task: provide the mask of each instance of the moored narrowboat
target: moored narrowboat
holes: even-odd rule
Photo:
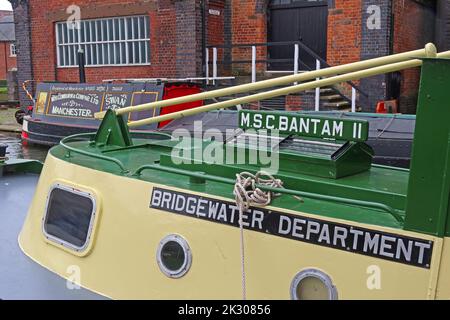
[[[161,100],[165,100],[181,96],[199,93],[201,89],[198,82],[164,79],[154,79],[150,80],[138,80],[125,83],[123,81],[117,82],[109,81],[102,84],[64,83],[38,83],[34,100],[34,105],[27,115],[20,119],[22,123],[22,141],[45,145],[56,145],[63,138],[75,134],[97,131],[100,121],[94,118],[95,113],[111,109],[115,109],[148,103]],[[134,114],[129,114],[129,120],[136,120],[142,117],[156,116],[191,108],[201,106],[204,101],[197,101],[192,103],[182,104],[160,109],[154,109],[150,113]],[[169,122],[140,127],[136,132],[142,134],[162,127]]]

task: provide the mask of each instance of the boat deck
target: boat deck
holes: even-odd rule
[[[303,202],[290,195],[283,195],[273,200],[272,206],[306,213],[310,213],[329,217],[402,229],[405,206],[409,171],[402,169],[373,165],[369,170],[342,178],[334,179],[309,175],[280,169],[276,176],[284,181],[284,188],[302,193]],[[171,152],[175,142],[159,138],[154,140],[135,140],[132,147],[121,148],[108,146],[104,147],[99,147],[87,141],[73,141],[66,144],[72,151],[61,145],[54,147],[50,152],[53,156],[72,163],[97,170],[103,171],[133,179],[138,179],[150,182],[227,198],[234,201],[233,186],[236,174],[244,171],[257,172],[257,167],[248,164],[238,165],[210,165],[206,163],[183,165],[174,165],[169,162]],[[205,183],[192,183],[192,175],[199,172],[208,176]]]

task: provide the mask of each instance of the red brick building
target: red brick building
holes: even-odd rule
[[[0,10],[0,80],[6,80],[8,71],[15,70],[17,67],[17,65],[15,39],[14,27],[13,12]]]
[[[219,75],[248,75],[249,65],[239,64],[235,62],[252,58],[249,48],[230,48],[229,45],[302,40],[330,65],[335,65],[419,48],[429,41],[438,43],[442,51],[450,46],[450,24],[446,23],[450,12],[449,0],[276,0],[94,0],[13,0],[19,56],[19,81],[30,79],[41,81],[78,81],[77,61],[76,57],[78,49],[83,49],[86,55],[86,74],[88,82],[99,82],[105,79],[118,78],[197,77],[205,75],[205,52],[207,46],[226,46],[219,50],[219,60],[224,63],[219,70]],[[418,70],[407,70],[398,75],[380,76],[363,80],[357,83],[367,95],[358,95],[358,102],[367,110],[373,110],[376,101],[393,97],[400,98],[402,112],[413,112],[418,82]],[[292,48],[258,46],[257,55],[258,60],[292,58]],[[261,62],[257,64],[259,77],[264,77],[271,71],[291,70],[291,64]],[[66,22],[76,16],[78,6],[81,20],[80,28],[70,29]],[[300,50],[300,62],[310,67],[316,61]],[[306,94],[285,100],[306,106],[308,98]],[[348,91],[344,86],[341,91],[348,95]],[[27,98],[21,92],[21,102]]]

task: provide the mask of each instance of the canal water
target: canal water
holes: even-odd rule
[[[7,145],[7,157],[10,159],[30,159],[39,160],[44,162],[46,156],[49,149],[49,147],[36,145],[32,144],[23,144],[20,137],[20,134],[12,133],[8,133],[0,132],[0,144]]]

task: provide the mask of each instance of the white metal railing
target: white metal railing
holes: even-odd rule
[[[210,74],[209,66],[211,61],[210,56],[210,48],[206,48],[205,57],[205,78],[213,81],[213,84],[215,84],[214,79],[218,77],[218,47],[212,47],[212,62],[213,74],[211,79]],[[251,48],[251,82],[253,83],[257,81],[257,62],[258,64],[257,55],[257,48],[256,44],[251,46],[247,46]],[[298,43],[294,43],[294,48],[293,59],[294,65],[292,73],[297,75],[299,72],[299,47]]]
[[[299,70],[299,45],[296,43],[294,46],[294,74],[298,74]],[[296,81],[295,85],[298,84]]]
[[[205,76],[207,84],[211,82],[215,85],[217,80],[219,79],[218,74],[218,47],[212,47],[212,52],[213,56],[212,61],[213,74],[211,78],[210,75],[210,48],[206,48],[205,57]],[[257,45],[248,45],[251,49],[251,82],[254,83],[257,81]],[[299,73],[300,47],[298,43],[294,43],[293,62],[293,68],[292,72],[295,76]],[[356,103],[357,93],[356,89],[352,86],[351,101],[351,112],[356,112]],[[321,96],[320,88],[315,88],[315,100],[314,107],[315,111],[320,111],[320,94]],[[319,59],[315,59],[316,63],[316,67],[315,70],[321,70],[321,63]],[[295,82],[294,85],[298,85],[298,82]],[[320,78],[316,78],[316,80],[320,80]],[[244,45],[240,46],[244,48]],[[292,73],[288,71],[287,73]]]
[[[256,82],[256,56],[257,58],[256,46],[252,46],[252,60],[251,65],[252,79],[252,83]]]
[[[318,88],[315,88],[315,111],[319,111],[320,109],[320,87],[316,87]],[[319,60],[317,58],[316,61],[316,70],[320,70],[321,69],[321,65]],[[320,78],[319,76],[318,78],[316,78],[317,81],[321,79]]]
[[[356,89],[352,87],[352,91],[351,106],[351,112],[356,112]]]
[[[128,123],[129,128],[183,117],[198,113],[232,107],[238,105],[296,93],[307,90],[361,79],[373,76],[421,66],[422,60],[417,58],[424,57],[450,58],[450,51],[442,52],[438,54],[435,46],[430,43],[422,49],[391,55],[343,65],[325,68],[295,75],[291,75],[257,82],[209,91],[187,96],[153,102],[115,110],[116,115],[120,115],[190,102],[227,96],[235,94],[255,91],[299,82],[300,84],[252,94],[242,97],[215,103],[196,108],[136,121]],[[103,118],[106,112],[95,113],[97,119]],[[308,81],[316,78],[324,78],[320,80]]]

